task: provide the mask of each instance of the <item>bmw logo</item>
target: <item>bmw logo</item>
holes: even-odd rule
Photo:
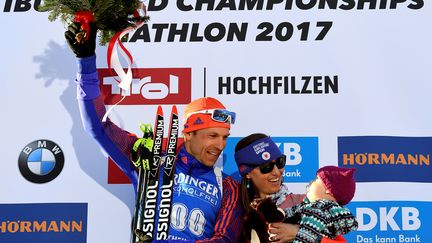
[[[38,183],[45,183],[51,181],[57,177],[63,169],[64,163],[64,156],[62,151],[60,147],[55,143],[49,140],[37,140],[30,143],[23,148],[19,156],[18,163],[19,169],[24,178],[31,182]]]

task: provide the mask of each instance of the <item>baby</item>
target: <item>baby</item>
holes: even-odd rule
[[[289,208],[284,209],[285,215],[282,221],[285,223],[299,224],[299,230],[293,243],[301,243],[330,242],[336,242],[334,240],[346,242],[341,236],[357,229],[358,224],[353,214],[347,208],[342,207],[351,201],[355,193],[355,185],[354,174],[355,168],[351,169],[334,166],[324,166],[317,171],[316,177],[308,186],[307,193],[302,203]],[[276,205],[270,200],[264,200],[255,207],[259,214],[266,219],[268,223],[280,221],[281,216],[277,217],[278,213],[276,209]],[[270,235],[270,242],[274,235]]]

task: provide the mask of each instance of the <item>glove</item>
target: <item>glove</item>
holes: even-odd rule
[[[148,243],[152,242],[153,239],[149,236],[145,234],[145,232],[139,229],[135,229],[134,234],[135,232],[135,234],[139,240],[137,243]]]
[[[136,167],[138,168],[142,166],[145,170],[149,170],[151,161],[153,161],[153,154],[152,152],[154,140],[153,142],[153,133],[152,128],[150,124],[140,124],[140,128],[144,133],[143,138],[138,139],[134,144],[131,154],[131,160]]]
[[[69,46],[76,56],[80,58],[87,57],[95,55],[96,41],[96,35],[97,29],[94,23],[90,21],[90,33],[86,33],[86,31],[81,28],[81,24],[77,22],[73,22],[68,26],[68,30],[65,33],[65,37]],[[87,41],[85,41],[86,34],[90,36]]]

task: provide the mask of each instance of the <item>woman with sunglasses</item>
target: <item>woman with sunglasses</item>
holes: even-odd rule
[[[305,195],[303,194],[293,194],[289,192],[287,187],[283,184],[283,174],[286,161],[285,155],[281,153],[278,147],[270,137],[261,133],[254,133],[240,140],[235,147],[235,159],[242,179],[240,189],[240,198],[243,208],[245,217],[244,230],[244,238],[247,238],[242,242],[258,242],[256,238],[259,238],[259,242],[270,242],[266,222],[256,222],[261,219],[256,216],[251,207],[251,203],[270,197],[275,201],[278,207],[287,208],[301,203]],[[299,228],[298,225],[282,223],[275,223],[279,228],[283,229],[284,233],[278,235],[278,242],[290,242],[294,239]],[[272,236],[271,240],[276,241]]]
[[[272,206],[282,209],[288,209],[295,206],[301,205],[306,195],[290,193],[287,187],[283,182],[283,174],[286,161],[285,155],[281,153],[278,147],[270,137],[261,133],[254,133],[240,140],[235,147],[235,159],[242,179],[240,189],[240,198],[244,212],[244,230],[242,242],[291,242],[295,239],[300,227],[296,224],[284,223],[280,222],[284,218],[277,217],[281,215],[258,215],[256,209],[258,204],[268,198],[272,199]],[[324,238],[319,242],[333,243],[342,242],[346,242],[342,237],[338,237],[336,241],[328,238]],[[273,220],[269,227],[267,225],[266,219],[273,218],[278,220]],[[269,207],[266,211],[270,211],[271,206],[267,204]],[[295,219],[289,222],[297,222]]]

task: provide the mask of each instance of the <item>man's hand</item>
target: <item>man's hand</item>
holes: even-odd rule
[[[136,167],[138,168],[142,166],[144,170],[149,170],[150,168],[150,164],[153,160],[153,152],[152,152],[154,140],[153,139],[153,133],[152,128],[150,124],[140,124],[140,128],[143,132],[144,133],[143,138],[138,139],[135,143],[132,150],[131,156],[131,160]]]
[[[135,232],[134,232],[138,239],[139,239],[138,243],[151,243],[153,239],[149,236],[143,231],[139,229],[135,229]]]
[[[88,33],[81,28],[81,24],[77,22],[73,22],[68,26],[68,30],[65,33],[65,37],[69,46],[76,56],[80,58],[85,57],[93,56],[95,54],[96,42],[96,35],[97,29],[94,23],[90,21],[90,32]],[[86,39],[87,34],[89,36],[87,40]]]

